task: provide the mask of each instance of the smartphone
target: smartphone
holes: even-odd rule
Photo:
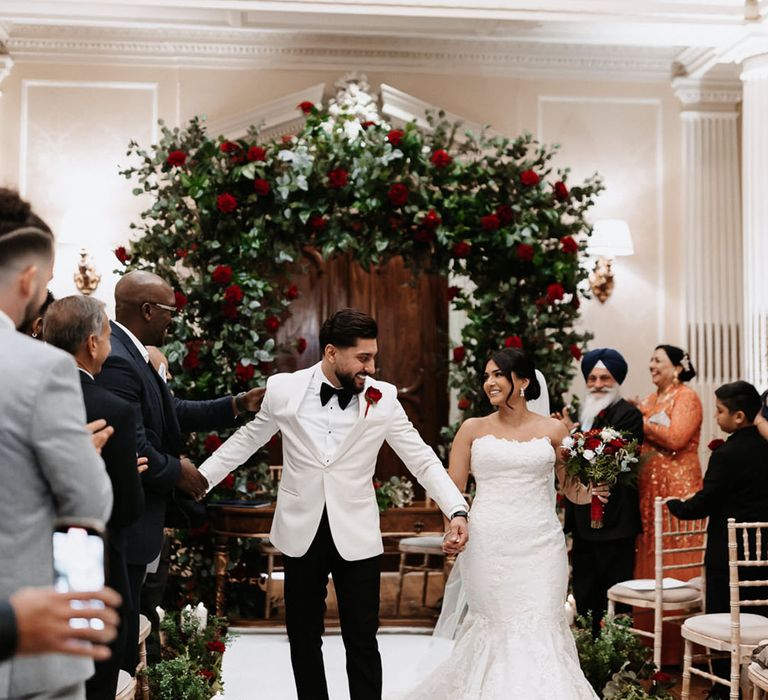
[[[53,539],[54,587],[57,592],[83,591],[97,591],[104,587],[105,579],[105,552],[104,531],[99,522],[85,519],[60,519],[56,524]],[[71,627],[80,628],[89,626],[95,629],[103,629],[103,621],[89,618],[72,618],[70,622]],[[72,608],[103,607],[103,602],[93,601],[72,601]]]

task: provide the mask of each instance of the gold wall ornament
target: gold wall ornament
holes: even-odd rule
[[[91,295],[97,288],[101,279],[101,275],[96,270],[85,248],[81,248],[77,271],[74,275],[74,281],[77,288],[83,295]]]
[[[590,288],[594,296],[603,304],[611,294],[614,287],[614,278],[611,260],[600,255],[597,260],[594,268],[589,277]]]

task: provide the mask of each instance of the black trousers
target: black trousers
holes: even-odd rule
[[[339,554],[333,541],[325,510],[317,532],[308,552],[299,558],[283,556],[285,569],[284,592],[286,611],[286,626],[290,644],[291,660],[299,700],[329,700],[322,653],[322,638],[326,605],[328,574],[332,575],[338,603],[342,636],[346,652],[346,665],[351,700],[380,700],[382,689],[382,666],[376,638],[378,626],[380,583],[380,556],[354,561],[346,561]]]
[[[635,537],[606,541],[588,541],[581,538],[574,532],[572,554],[573,584],[573,593],[579,615],[592,611],[593,635],[598,636],[600,629],[600,624],[607,610],[607,592],[609,588],[619,582],[633,578],[635,558]],[[617,612],[631,612],[629,606],[617,606]]]
[[[138,661],[138,647],[139,625],[141,591],[146,574],[146,564],[127,564],[129,594],[125,601],[125,637],[123,653],[121,659],[120,668],[134,675]]]

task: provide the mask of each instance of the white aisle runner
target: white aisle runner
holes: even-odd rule
[[[288,641],[284,633],[270,633],[241,628],[233,630],[238,634],[232,646],[227,649],[223,662],[223,675],[225,686],[224,700],[252,700],[256,698],[267,698],[271,700],[296,700],[290,662]],[[407,633],[382,633],[378,638],[382,657],[385,695],[389,684],[396,679],[400,670],[413,664],[413,660],[424,655],[429,647],[431,630],[419,630]],[[345,667],[345,655],[342,639],[339,634],[329,634],[324,637],[323,648],[330,700],[349,700]]]

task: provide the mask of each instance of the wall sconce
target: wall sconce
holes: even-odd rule
[[[82,295],[90,295],[96,290],[100,282],[101,274],[97,273],[93,264],[89,258],[88,254],[85,248],[81,248],[77,271],[74,275],[74,281],[77,288]]]
[[[586,251],[589,256],[598,257],[594,268],[589,277],[590,287],[593,294],[601,303],[605,302],[612,292],[614,285],[614,277],[612,267],[612,259],[618,256],[634,255],[634,248],[630,230],[626,221],[617,219],[596,220]]]

